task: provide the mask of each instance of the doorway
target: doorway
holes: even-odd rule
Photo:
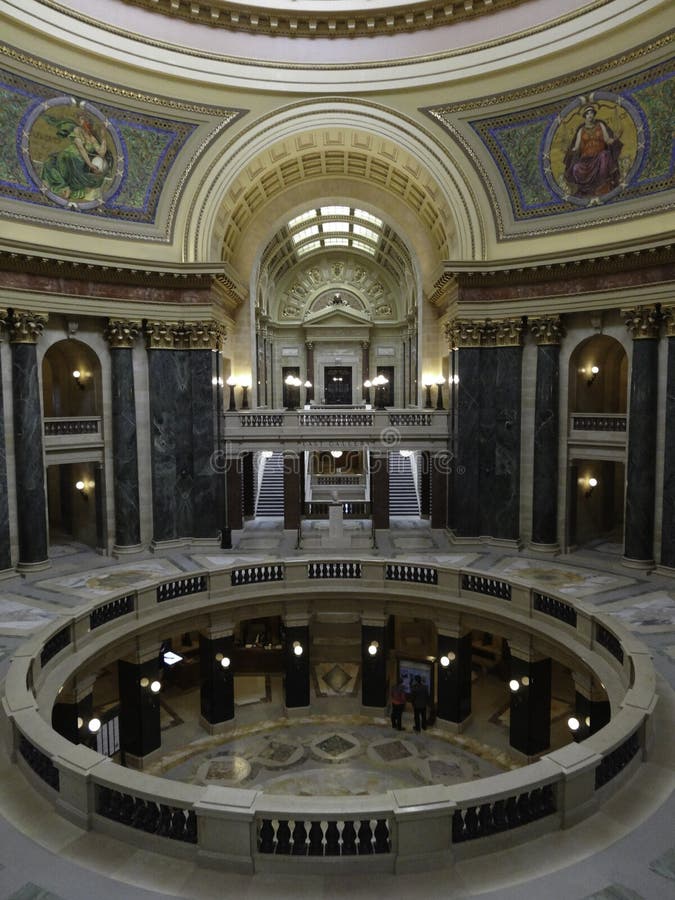
[[[351,367],[339,366],[325,367],[324,372],[324,403],[331,405],[350,405],[352,402],[352,371]]]

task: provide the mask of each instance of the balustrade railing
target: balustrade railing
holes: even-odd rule
[[[436,569],[432,567],[409,564],[387,564],[385,568],[385,578],[389,580],[411,582],[421,584],[438,584],[438,573]]]
[[[580,431],[593,431],[626,433],[626,414],[582,414],[576,413],[572,415],[572,429]]]
[[[371,514],[371,506],[370,502],[362,501],[347,501],[342,503],[343,518],[348,519],[359,519],[370,518]],[[330,503],[325,502],[312,501],[303,505],[303,515],[308,518],[319,519],[325,519],[329,518]]]
[[[577,614],[575,609],[570,605],[562,601],[544,594],[535,591],[533,594],[533,603],[534,609],[576,628],[577,622]]]
[[[280,564],[274,564],[270,565],[262,565],[245,567],[231,570],[231,582],[233,586],[278,581],[284,580],[284,567]]]
[[[227,835],[228,846],[242,847],[240,859],[255,867],[255,856],[356,857],[388,854],[393,863],[410,849],[400,844],[409,807],[400,808],[394,792],[368,800],[378,805],[356,808],[331,797],[329,809],[319,811],[313,799],[304,808],[302,798],[276,799],[272,807],[268,797],[251,793],[251,801],[241,802],[241,815],[224,794],[222,801],[204,795],[205,788],[160,781],[128,769],[118,769],[92,755],[90,763],[82,755],[92,750],[74,747],[50,730],[40,711],[50,679],[43,677],[33,657],[16,657],[7,673],[3,711],[12,725],[18,758],[52,789],[59,791],[64,807],[79,813],[96,828],[96,814],[120,826],[115,832],[163,837],[217,856],[214,834]],[[576,815],[576,805],[587,810],[589,795],[608,784],[638,756],[655,695],[653,676],[646,655],[625,648],[621,626],[605,626],[596,612],[518,584],[513,591],[519,614],[534,610],[556,620],[545,624],[549,638],[556,621],[571,626],[579,618],[579,626],[573,634],[565,627],[563,643],[572,652],[570,641],[579,645],[579,653],[588,664],[595,643],[609,651],[597,657],[615,713],[609,727],[587,738],[590,750],[585,763],[568,765],[565,749],[546,755],[536,764],[483,781],[446,788],[446,826],[452,826],[452,843],[457,845],[509,831],[545,817]],[[155,630],[161,617],[172,621],[171,606],[160,615],[154,600],[162,592],[168,598],[194,592],[204,595],[194,604],[212,604],[211,586],[217,578],[216,596],[237,612],[237,603],[245,610],[247,589],[229,594],[222,575],[229,576],[232,587],[289,580],[280,593],[290,605],[299,588],[298,601],[306,611],[313,581],[315,599],[341,588],[329,580],[364,578],[369,592],[391,593],[391,581],[417,583],[416,600],[430,603],[428,616],[457,604],[469,611],[488,605],[457,594],[457,587],[499,599],[512,599],[510,582],[471,572],[370,558],[366,560],[294,560],[225,568],[221,572],[199,573],[119,596],[77,612],[70,623],[50,636],[36,653],[43,665],[67,647],[71,662],[59,661],[59,678],[64,682],[103,647],[108,626],[113,641],[120,632],[117,620],[134,611],[134,628],[141,628],[145,614]],[[432,841],[438,829],[439,803],[423,793],[417,803],[415,828],[425,829],[425,840]],[[447,852],[447,836],[439,839],[439,855]],[[623,705],[620,700],[631,687],[631,703]],[[572,780],[579,780],[574,790],[560,789]],[[34,666],[37,694],[30,691]],[[257,605],[261,597],[252,592]],[[536,616],[531,627],[536,634]]]
[[[474,592],[510,601],[512,596],[511,585],[507,582],[492,577],[475,575],[476,574],[463,573],[461,583],[462,590]]]
[[[158,586],[156,591],[157,601],[159,603],[185,596],[206,591],[208,587],[207,579],[205,575],[196,575],[187,577],[164,583]]]
[[[329,562],[312,562],[307,564],[307,577],[311,579],[328,578],[361,578],[363,565],[359,562],[349,562],[331,561]]]
[[[197,843],[198,838],[196,814],[194,810],[187,810],[179,807],[171,806],[98,785],[96,792],[96,812],[108,819],[141,831],[161,837],[193,844]]]
[[[284,418],[283,414],[253,413],[248,414],[239,414],[239,422],[242,427],[249,428],[256,428],[279,427],[284,424]]]
[[[89,617],[90,625],[90,629],[93,630],[107,623],[134,611],[134,594],[112,600],[98,607],[91,612]]]
[[[306,412],[298,414],[298,422],[300,426],[305,427],[309,426],[332,427],[371,427],[374,423],[374,416],[370,413],[340,412]]]
[[[401,427],[428,427],[432,425],[433,419],[433,414],[429,413],[389,413],[389,425]]]
[[[99,434],[101,417],[89,417],[55,418],[52,417],[43,419],[44,433],[46,437],[65,435]]]
[[[452,828],[452,842],[457,843],[477,839],[513,829],[549,815],[556,811],[555,791],[552,785],[548,784],[530,791],[478,805],[456,810],[453,815]]]
[[[257,840],[259,853],[266,854],[301,856],[348,856],[382,854],[391,852],[390,826],[387,819],[341,819],[320,820],[259,818],[257,822]]]
[[[71,642],[71,633],[70,626],[65,626],[46,641],[40,655],[41,668],[43,667],[57,654],[67,647]]]

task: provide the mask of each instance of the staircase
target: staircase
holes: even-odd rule
[[[283,457],[283,453],[279,451],[274,451],[271,456],[263,459],[262,463],[264,468],[256,505],[255,517],[283,517],[284,513]]]
[[[392,452],[389,457],[389,516],[411,516],[418,517],[420,513],[419,503],[412,472],[412,457],[402,456],[397,452]]]

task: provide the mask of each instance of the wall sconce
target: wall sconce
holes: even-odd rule
[[[518,680],[516,679],[511,679],[509,682],[509,687],[511,691],[511,692],[516,693],[520,688],[520,684]]]
[[[217,653],[215,658],[220,664],[222,668],[226,669],[230,667],[231,661],[229,657],[225,656],[221,653]]]
[[[375,389],[375,398],[376,402],[375,404],[377,409],[385,409],[383,392],[384,386],[389,383],[389,379],[385,376],[379,373],[372,381],[372,385]]]
[[[150,679],[146,677],[142,677],[139,683],[142,688],[148,688],[153,693],[158,693],[161,689],[161,682],[157,679],[150,681]]]
[[[567,724],[571,731],[575,732],[579,730],[580,726],[580,722],[578,718],[573,716],[568,719]]]
[[[214,376],[212,378],[212,384],[215,388],[215,386],[223,387],[224,382],[222,377],[218,377]]]
[[[230,375],[226,380],[226,384],[228,385],[229,389],[229,405],[228,407],[229,411],[236,411],[235,388],[237,384],[237,380],[234,375]]]
[[[590,368],[590,373],[587,379],[587,385],[590,386],[594,381],[599,373],[600,369],[597,365],[592,365]]]
[[[242,378],[240,383],[242,388],[242,400],[241,409],[249,409],[248,390],[251,385],[251,378],[249,377]]]
[[[452,662],[456,659],[456,655],[454,652],[450,652],[446,655],[442,655],[440,659],[440,663],[443,668],[447,668],[450,664]]]
[[[589,477],[587,480],[587,487],[585,493],[585,497],[588,498],[591,496],[595,488],[598,484],[597,478],[593,477]]]
[[[88,500],[88,495],[87,486],[86,482],[82,481],[83,480],[78,480],[75,484],[76,489],[80,495],[85,501]]]
[[[373,657],[378,654],[379,647],[379,643],[376,641],[371,641],[368,647],[368,654]]]
[[[292,646],[294,655],[298,656],[298,657],[302,655],[304,651],[302,644],[298,640],[294,641]]]
[[[443,395],[442,388],[445,383],[445,379],[440,375],[435,381],[437,388],[437,398],[436,407],[439,411],[444,409],[443,400]]]
[[[432,379],[428,376],[424,376],[422,382],[423,386],[425,390],[425,399],[424,408],[428,409],[432,409],[431,393]]]
[[[72,371],[72,375],[79,389],[85,389],[85,385],[83,382],[83,375],[81,371],[77,369]]]
[[[450,376],[448,380],[449,384],[453,384],[455,385],[459,384],[460,379],[458,374],[455,374]]]
[[[101,729],[102,724],[99,718],[95,717],[89,721],[87,726],[90,733],[95,734]]]

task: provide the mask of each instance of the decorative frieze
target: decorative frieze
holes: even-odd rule
[[[621,310],[626,326],[631,332],[634,340],[641,339],[659,338],[659,332],[663,316],[656,307],[650,306],[642,306]]]
[[[560,316],[551,316],[529,319],[529,325],[530,331],[533,335],[538,345],[559,345],[564,334],[564,328]]]
[[[104,336],[112,348],[131,348],[141,331],[142,325],[141,321],[127,320],[114,320],[110,319],[104,332]]]
[[[17,344],[36,344],[42,333],[47,321],[47,316],[27,311],[14,309],[8,322],[10,342]]]
[[[146,321],[145,326],[145,331],[148,349],[174,349],[220,350],[226,337],[226,329],[224,325],[212,321],[200,322],[154,322]]]

